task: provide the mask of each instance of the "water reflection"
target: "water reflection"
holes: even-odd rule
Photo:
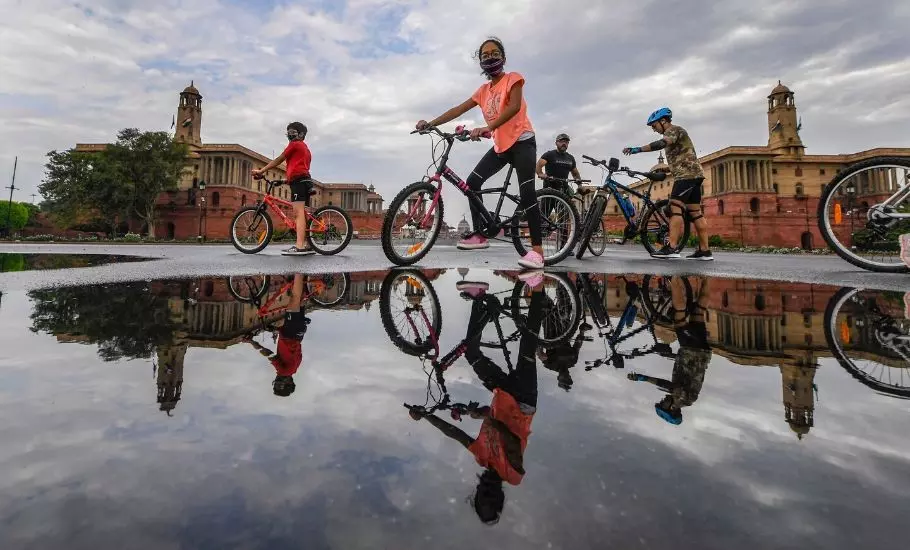
[[[779,282],[682,277],[549,273],[540,281],[523,281],[515,271],[405,269],[341,274],[281,274],[75,287],[7,295],[0,311],[0,403],[0,465],[10,474],[0,485],[0,539],[5,547],[105,547],[125,540],[138,547],[295,547],[304,539],[320,547],[412,547],[419,540],[448,549],[477,543],[565,548],[616,546],[750,547],[881,547],[900,543],[910,488],[907,439],[901,420],[910,392],[910,321],[904,294]],[[84,525],[105,526],[88,537]]]
[[[36,270],[45,270],[90,267],[116,263],[148,261],[148,258],[105,254],[50,254],[28,253],[0,253],[0,273]]]

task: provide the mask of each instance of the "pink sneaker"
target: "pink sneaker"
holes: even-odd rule
[[[523,282],[533,291],[541,290],[544,280],[544,274],[543,270],[528,270],[530,271],[525,271],[518,275],[519,280]]]
[[[523,256],[517,263],[522,267],[528,269],[543,269],[545,265],[542,255],[532,250]]]
[[[904,234],[899,237],[901,249],[900,259],[908,266],[910,266],[910,234]]]
[[[457,244],[457,248],[461,250],[474,250],[485,249],[489,247],[489,244],[486,238],[479,234],[475,234],[461,240]]]
[[[456,289],[474,298],[478,298],[484,295],[489,288],[488,284],[484,282],[461,281],[456,284]]]

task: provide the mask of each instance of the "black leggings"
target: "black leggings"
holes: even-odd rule
[[[491,148],[478,163],[465,182],[472,190],[479,191],[487,180],[508,164],[512,165],[517,175],[519,183],[520,208],[525,211],[531,238],[531,246],[538,246],[542,244],[540,217],[538,212],[535,187],[536,147],[536,138],[531,138],[517,142],[507,150],[501,153],[497,153]],[[470,203],[474,231],[485,225],[483,219],[473,203]]]
[[[538,345],[538,335],[542,321],[542,316],[545,297],[542,292],[534,292],[531,296],[525,330],[521,335],[515,369],[509,375],[480,351],[481,333],[485,325],[491,321],[485,304],[479,300],[474,302],[468,327],[468,335],[473,335],[468,342],[465,357],[471,364],[474,370],[487,389],[491,390],[499,388],[510,394],[520,403],[534,407],[537,407],[538,390],[536,366],[536,353]]]

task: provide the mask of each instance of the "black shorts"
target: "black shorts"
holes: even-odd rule
[[[702,184],[705,178],[701,177],[702,178],[681,179],[675,181],[669,198],[678,200],[688,205],[700,205],[702,197]]]
[[[286,312],[284,318],[284,323],[279,331],[283,337],[300,341],[302,340],[307,330],[310,319],[306,317],[303,311]]]
[[[302,202],[309,206],[310,202],[311,193],[313,189],[313,184],[312,179],[308,176],[299,176],[288,182],[291,190],[291,202]]]

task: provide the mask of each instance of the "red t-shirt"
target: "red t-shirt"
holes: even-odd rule
[[[488,419],[484,419],[480,432],[475,440],[468,448],[479,465],[486,468],[492,467],[504,481],[512,485],[518,485],[522,480],[524,474],[516,469],[508,459],[505,447],[504,436]],[[491,417],[503,423],[520,441],[520,453],[524,453],[531,432],[530,428],[533,415],[523,413],[514,397],[501,389],[497,388],[493,391],[494,396],[491,405]]]
[[[305,142],[300,140],[290,141],[283,153],[285,157],[286,167],[286,177],[289,182],[295,178],[301,176],[310,176],[311,153]]]
[[[293,376],[297,371],[302,361],[302,346],[300,341],[292,338],[286,338],[280,335],[277,346],[276,357],[271,361],[276,371],[276,374],[282,376]]]

